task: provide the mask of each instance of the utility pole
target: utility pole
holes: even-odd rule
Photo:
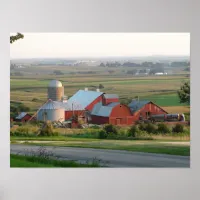
[[[73,115],[74,117],[74,113],[73,104],[72,102],[72,107]]]

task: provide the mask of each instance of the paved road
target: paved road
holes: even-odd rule
[[[75,160],[79,162],[84,162],[93,160],[95,158],[100,159],[104,166],[113,167],[182,167],[186,168],[190,167],[190,157],[186,156],[179,156],[162,154],[144,153],[137,152],[133,152],[118,150],[93,149],[89,148],[85,148],[63,147],[53,147],[47,146],[45,150],[52,151],[56,157],[57,156],[62,159],[71,160]],[[34,150],[34,151],[38,150],[39,146],[27,145],[11,144],[11,153],[20,153],[24,154],[28,150]]]

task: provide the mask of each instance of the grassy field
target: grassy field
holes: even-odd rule
[[[71,132],[67,132],[67,130],[65,135],[53,136],[11,136],[10,139],[11,142],[20,141],[69,141],[81,141],[79,142],[86,141],[92,142],[95,141],[104,141],[104,140],[95,138],[89,138],[83,137],[80,135],[85,135],[84,129],[66,129],[70,131]],[[179,135],[171,134],[168,135],[164,134],[160,135],[154,134],[149,135],[151,136],[152,140],[154,140],[154,142],[158,141],[165,141],[163,142],[172,141],[178,142],[185,141],[190,141],[190,136],[186,134],[177,134]],[[110,142],[115,142],[116,140],[109,139]],[[108,141],[108,139],[105,140],[106,141]],[[65,130],[63,129],[62,129],[63,131]]]
[[[47,168],[51,167],[55,168],[56,167],[99,167],[98,163],[88,164],[83,164],[72,161],[68,161],[51,159],[46,159],[39,157],[33,156],[29,156],[17,155],[11,154],[10,157],[10,167],[16,168],[20,167],[20,168],[24,167],[28,168],[27,167],[33,168],[38,167],[40,168],[45,167],[43,168],[49,167]]]
[[[164,140],[160,139],[159,141],[149,140],[151,141],[125,140],[108,140],[85,138],[67,138],[55,137],[55,139],[47,137],[41,138],[42,139],[36,138],[32,138],[12,137],[11,139],[11,143],[19,144],[23,144],[49,146],[53,146],[74,147],[93,148],[102,149],[106,149],[123,150],[139,152],[158,153],[165,154],[178,155],[189,156],[190,154],[190,146],[188,140],[181,140],[183,141],[177,140]]]
[[[190,107],[188,106],[163,106],[162,108],[168,112],[169,113],[186,113],[190,112]]]
[[[134,96],[139,96],[139,99],[143,99],[152,101],[156,103],[161,106],[187,106],[179,103],[177,92],[183,82],[190,79],[184,75],[168,76],[159,76],[137,77],[126,75],[122,73],[111,75],[101,74],[103,73],[80,75],[70,75],[66,73],[65,75],[59,76],[43,74],[42,73],[38,75],[34,74],[29,75],[28,72],[34,69],[24,69],[28,73],[22,77],[12,76],[10,82],[10,91],[11,89],[10,97],[11,101],[21,102],[25,105],[31,108],[33,111],[38,109],[47,99],[47,88],[50,80],[55,79],[61,80],[65,88],[65,94],[69,97],[76,93],[79,89],[83,89],[87,86],[90,90],[100,85],[98,84],[103,84],[104,88],[100,91],[108,93],[115,93],[119,95],[120,99],[132,99],[136,97]],[[43,70],[55,70],[55,67],[42,67]],[[103,69],[96,67],[92,70],[98,71]],[[32,101],[34,98],[38,98],[36,102]]]

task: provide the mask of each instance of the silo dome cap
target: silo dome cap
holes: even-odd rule
[[[62,83],[60,81],[56,80],[52,80],[51,82],[50,80],[49,87],[62,87]]]

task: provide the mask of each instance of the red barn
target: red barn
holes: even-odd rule
[[[160,107],[154,103],[150,101],[139,101],[133,100],[128,106],[130,109],[132,113],[134,121],[136,121],[140,119],[148,119],[148,117],[152,116],[150,115],[161,114],[168,114],[167,112]]]
[[[15,119],[15,121],[20,122],[27,122],[32,116],[29,114],[25,112],[21,112]]]
[[[65,120],[66,120],[70,119],[73,115],[77,115],[77,116],[86,114],[85,113],[85,111],[91,111],[96,104],[100,102],[102,102],[102,95],[104,94],[103,92],[95,91],[89,91],[87,89],[83,90],[80,90],[71,97],[67,102],[67,107],[65,111]]]
[[[114,94],[104,94],[102,97],[102,101],[103,105],[108,105],[109,103],[118,102],[119,102],[119,99],[118,95]]]
[[[120,104],[119,102],[115,102],[111,103],[107,104],[109,105],[104,105],[101,103],[96,104],[93,109],[91,113],[91,123],[96,124],[105,124],[122,125],[130,125],[132,122],[132,114],[128,106]]]

